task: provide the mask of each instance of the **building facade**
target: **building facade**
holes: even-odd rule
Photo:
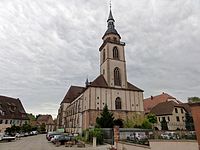
[[[104,107],[107,103],[108,108],[114,115],[115,119],[120,119],[125,120],[137,112],[143,114],[144,110],[143,105],[143,90],[140,89],[127,81],[126,63],[125,54],[125,43],[121,41],[121,37],[115,28],[114,21],[111,10],[107,21],[108,27],[103,37],[103,42],[99,49],[100,55],[100,74],[94,81],[90,82],[86,81],[86,86],[84,87],[71,86],[68,91],[66,95],[61,103],[58,113],[57,122],[59,128],[63,128],[69,132],[80,132],[84,129],[91,127],[95,125],[96,119],[100,114]]]
[[[157,118],[157,124],[155,124],[155,129],[160,130],[162,130],[162,121],[165,121],[167,125],[168,130],[186,130],[185,119],[186,121],[186,115],[187,111],[184,106],[173,101],[167,101],[169,102],[164,102],[159,104],[152,108],[153,109],[149,112],[155,114]]]
[[[55,125],[53,119],[51,115],[39,115],[36,121],[36,125],[39,127],[41,127],[43,124],[45,127],[46,132],[51,132],[55,130]]]
[[[170,130],[189,130],[190,127],[187,127],[188,123],[189,124],[193,123],[189,121],[188,118],[189,116],[191,119],[191,110],[188,104],[189,103],[183,103],[172,96],[168,94],[163,92],[162,94],[154,96],[144,99],[144,106],[145,114],[147,114],[152,113],[156,115],[157,119],[157,124],[154,125],[155,129],[158,130],[162,130],[162,121],[164,120],[166,123],[169,131]]]
[[[18,126],[22,126],[24,124],[29,122],[29,119],[26,113],[20,100],[18,99],[13,98],[4,96],[0,96],[0,132],[4,132],[6,128],[11,127],[13,125]]]

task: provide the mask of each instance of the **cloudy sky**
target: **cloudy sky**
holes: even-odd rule
[[[99,74],[99,53],[98,49],[102,42],[101,38],[106,30],[107,26],[106,22],[109,10],[109,1],[107,0],[46,0],[0,0],[0,95],[4,95],[13,97],[20,98],[27,112],[36,114],[40,113],[45,114],[51,114],[55,117],[60,104],[70,85],[78,85],[83,86],[87,75],[91,81]],[[144,89],[144,96],[147,97],[159,94],[164,91],[183,101],[192,96],[200,96],[200,0],[194,0],[112,0],[112,7],[116,28],[126,44],[125,48],[128,77],[129,81],[140,88]]]

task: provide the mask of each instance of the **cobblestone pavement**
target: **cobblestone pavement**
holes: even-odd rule
[[[74,147],[72,148],[66,147],[63,145],[57,147],[53,144],[47,141],[45,135],[38,135],[34,136],[24,137],[19,140],[17,140],[10,142],[1,142],[0,145],[0,150],[78,150],[76,149],[83,150],[108,150],[106,149],[110,146],[107,145],[105,145],[95,148],[94,148],[90,145],[88,146],[87,144],[86,148],[78,148]]]

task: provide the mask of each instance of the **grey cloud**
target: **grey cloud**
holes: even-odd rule
[[[105,31],[107,26],[106,22],[108,15],[109,1],[75,0],[76,1],[60,0],[7,0],[0,3],[0,94],[9,96],[18,97],[22,100],[28,112],[37,113],[40,106],[43,110],[41,113],[51,113],[55,115],[60,104],[67,90],[70,85],[84,85],[87,75],[91,81],[99,74],[99,53],[98,49],[102,42],[101,38]],[[199,96],[200,72],[199,48],[200,38],[200,2],[197,0],[192,1],[188,0],[183,1],[181,0],[162,0],[158,1],[154,0],[123,0],[121,1],[113,1],[112,9],[116,23],[116,27],[126,45],[125,49],[127,62],[128,79],[134,84],[145,90],[144,97],[157,94],[164,91],[184,101],[190,96]]]

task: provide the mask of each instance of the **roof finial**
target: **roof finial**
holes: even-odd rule
[[[111,11],[111,7],[112,5],[111,0],[110,1],[110,9]]]

